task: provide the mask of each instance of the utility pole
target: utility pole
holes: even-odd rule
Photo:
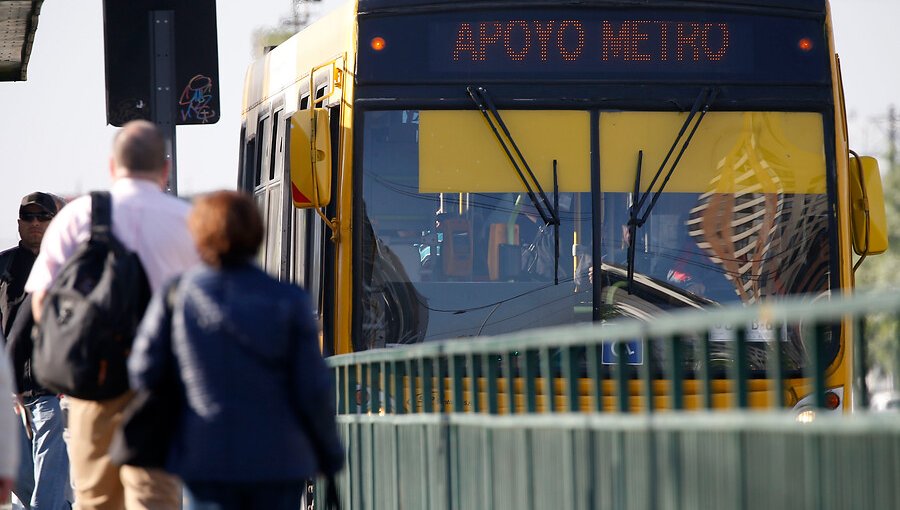
[[[309,17],[309,13],[306,0],[292,0],[292,21],[294,26],[298,28],[306,25]]]
[[[289,28],[292,32],[296,32],[304,28],[309,23],[311,15],[310,10],[310,3],[315,2],[319,2],[322,0],[291,0],[291,12],[289,16],[281,19],[281,26]]]
[[[151,63],[152,67],[151,71],[152,89],[154,100],[152,104],[152,121],[156,123],[166,140],[166,155],[170,165],[170,170],[168,182],[168,193],[178,196],[177,183],[176,118],[175,113],[177,99],[175,97],[175,18],[174,11],[168,10],[164,11],[154,10],[149,13],[150,36],[152,57]]]

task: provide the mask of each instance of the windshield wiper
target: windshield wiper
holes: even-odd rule
[[[643,151],[639,151],[632,203],[629,213],[629,236],[627,277],[628,290],[631,294],[634,271],[634,262],[637,230],[645,224],[691,141],[718,93],[718,89],[708,87],[701,90],[670,148],[648,187],[647,191],[641,194],[640,189]],[[681,146],[678,153],[665,175],[658,189],[654,193],[653,189],[666,167],[670,158],[680,143]],[[682,138],[693,122],[693,126],[682,143]],[[647,199],[652,193],[652,198],[646,208],[643,207]]]
[[[559,225],[559,218],[554,207],[552,207],[542,187],[521,152],[485,88],[468,86],[467,92],[480,111],[491,128],[496,138],[501,145],[524,186],[529,198],[545,225]],[[519,164],[520,160],[531,182],[526,176]],[[540,196],[542,204],[538,199],[534,192],[535,188]],[[518,158],[518,162],[513,154],[513,150]],[[500,129],[503,133],[501,136]]]
[[[629,213],[628,229],[629,237],[628,242],[627,265],[627,291],[631,294],[634,272],[635,242],[638,223],[638,210],[637,205],[640,192],[640,185],[642,170],[643,151],[639,149],[636,173],[634,185],[632,204]]]
[[[554,230],[554,285],[559,285],[559,231],[560,227],[559,212],[559,194],[558,177],[557,160],[553,159],[553,183],[554,207],[552,210],[554,214],[555,222],[553,226]]]

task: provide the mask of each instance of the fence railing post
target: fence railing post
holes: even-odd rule
[[[627,360],[627,356],[618,355],[616,358],[616,387],[618,407],[618,412],[627,413],[630,409],[630,389],[628,385],[629,378]],[[625,341],[618,340],[612,343],[613,352],[621,354],[623,348],[626,348]]]
[[[735,344],[735,355],[733,371],[734,375],[735,404],[738,409],[747,409],[749,406],[748,364],[747,343],[747,327],[741,324],[737,329]]]
[[[383,405],[384,414],[390,414],[394,413],[394,400],[391,386],[392,382],[392,363],[384,360],[381,364],[381,383],[383,398],[382,407]]]
[[[536,382],[538,367],[537,353],[530,349],[525,351],[525,357],[524,384],[526,408],[527,413],[537,413]]]
[[[480,395],[479,380],[481,376],[481,370],[480,355],[474,354],[469,354],[467,358],[467,368],[470,398],[470,406],[471,412],[477,413],[481,411],[480,400]]]
[[[382,410],[381,404],[380,369],[381,364],[372,362],[370,366],[370,380],[369,385],[370,403],[370,412],[375,413],[380,413]]]
[[[442,354],[434,358],[437,390],[437,407],[436,412],[441,413],[446,413],[446,402],[447,398],[445,385],[446,381],[448,368],[445,356]]]
[[[670,388],[670,397],[671,409],[680,410],[684,409],[684,386],[683,382],[684,374],[684,369],[682,349],[682,336],[677,334],[669,338],[668,345],[669,357],[669,375],[671,383]]]
[[[334,375],[336,399],[335,406],[337,414],[347,414],[346,405],[347,400],[344,389],[345,386],[344,381],[344,373],[346,369],[346,365],[338,365],[334,367]]]
[[[451,397],[453,401],[453,412],[457,413],[461,413],[465,411],[465,400],[463,388],[463,382],[465,375],[465,357],[461,355],[455,354],[449,357],[451,380]]]
[[[706,331],[701,334],[699,346],[700,382],[701,387],[702,403],[703,408],[709,410],[713,409],[712,379],[711,360],[710,337],[710,333]]]
[[[409,396],[410,407],[409,409],[411,413],[417,413],[422,412],[419,407],[418,391],[420,386],[418,379],[418,364],[409,359],[405,360],[405,374],[407,381],[406,385]]]
[[[395,398],[395,408],[394,412],[397,414],[405,414],[407,411],[406,388],[404,382],[404,376],[406,372],[404,362],[395,360],[393,363],[394,392]]]
[[[369,404],[371,399],[369,383],[369,364],[364,362],[360,367],[359,390],[358,389],[359,395],[358,401],[360,406],[360,412],[363,414],[367,414],[370,410]]]
[[[785,326],[775,326],[773,338],[769,340],[767,348],[768,358],[768,368],[767,373],[771,381],[770,389],[773,395],[774,401],[772,405],[779,410],[785,407],[784,368],[783,354],[782,354],[785,331]]]
[[[555,383],[551,365],[550,349],[546,347],[539,350],[540,360],[540,367],[542,382],[544,401],[545,405],[544,412],[549,413],[555,412]]]
[[[422,383],[422,400],[423,408],[422,412],[427,413],[434,413],[434,395],[433,380],[434,370],[433,359],[426,356],[420,359],[419,367]]]
[[[347,372],[345,392],[347,398],[348,414],[356,414],[360,412],[360,397],[357,396],[359,391],[357,381],[357,365],[347,365]]]
[[[497,355],[488,353],[484,358],[486,379],[487,403],[487,410],[489,414],[495,415],[499,413],[498,379],[499,379],[499,360]]]
[[[575,352],[575,348],[571,346],[562,347],[562,364],[565,393],[566,399],[566,409],[570,412],[576,412],[580,409],[579,396],[579,392]]]
[[[853,383],[854,393],[854,398],[857,406],[862,409],[869,409],[869,397],[867,383],[866,379],[868,362],[867,358],[868,354],[868,348],[865,328],[866,320],[864,316],[860,315],[854,322],[854,330],[852,335],[854,348],[854,371]],[[895,367],[896,372],[900,367]]]
[[[825,361],[823,361],[825,337],[828,327],[823,322],[817,322],[813,327],[813,337],[808,344],[810,351],[810,357],[812,364],[813,400],[815,408],[822,409],[826,407],[825,396]]]
[[[507,414],[513,414],[517,412],[516,407],[516,396],[515,385],[516,369],[515,365],[518,358],[516,351],[508,351],[506,354],[503,369],[506,382],[506,393],[505,393],[507,409]]]
[[[644,364],[641,370],[641,374],[643,382],[645,400],[645,411],[648,413],[653,413],[655,408],[655,399],[653,366],[652,343],[652,338],[645,336],[640,339],[640,347],[642,350],[644,358]]]
[[[596,344],[587,347],[586,352],[588,367],[588,375],[592,382],[593,404],[593,410],[596,412],[603,412],[604,408],[602,357],[603,344]]]

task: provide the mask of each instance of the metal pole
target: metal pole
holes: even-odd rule
[[[175,107],[177,99],[175,95],[175,21],[174,10],[155,10],[149,12],[149,17],[152,59],[151,79],[153,90],[152,113],[152,120],[162,132],[166,140],[167,150],[167,159],[170,163],[170,169],[167,192],[177,196],[177,173],[176,130]]]

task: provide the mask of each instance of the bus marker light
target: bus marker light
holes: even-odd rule
[[[831,391],[825,392],[825,407],[830,410],[837,409],[840,405],[840,397],[835,393]]]
[[[386,45],[386,41],[381,37],[374,37],[371,41],[371,47],[376,51],[382,51]]]
[[[802,51],[807,52],[811,51],[813,48],[813,43],[811,39],[809,38],[803,38],[798,42],[798,46]]]

